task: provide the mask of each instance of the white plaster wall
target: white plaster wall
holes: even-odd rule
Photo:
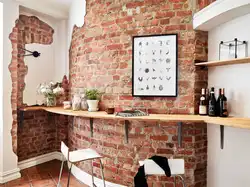
[[[73,29],[75,25],[78,27],[82,27],[84,24],[84,18],[86,14],[86,0],[72,0],[72,1],[69,13],[68,30],[68,48],[70,48],[70,46],[72,35]]]
[[[10,73],[8,67],[11,61],[11,55],[12,49],[11,42],[9,39],[9,35],[12,31],[12,29],[15,25],[15,22],[19,15],[19,10],[18,6],[14,1],[10,0],[0,0],[3,4],[3,11],[4,9],[3,16],[3,41],[4,45],[3,56],[3,61],[0,62],[2,67],[0,73],[2,77],[2,83],[0,89],[0,91],[3,96],[0,101],[0,104],[3,109],[1,113],[2,117],[0,119],[0,147],[0,183],[4,181],[1,180],[10,180],[15,178],[20,177],[20,173],[18,172],[17,163],[17,156],[13,153],[12,148],[11,130],[12,126],[12,118],[11,99],[10,101],[11,95],[12,85]]]
[[[3,76],[0,76],[0,120],[1,118],[0,123],[0,153],[3,151],[3,118]],[[4,3],[0,2],[0,71],[2,74],[3,70],[3,4]],[[0,169],[0,173],[3,169],[3,154],[0,154]]]
[[[51,45],[31,44],[26,45],[26,48],[31,51],[35,50],[41,53],[41,56],[37,58],[31,57],[32,56],[25,57],[25,64],[28,65],[28,73],[25,78],[26,86],[24,92],[24,103],[31,105],[37,104],[37,99],[38,100],[41,101],[43,97],[36,95],[37,86],[41,83],[51,81],[58,82],[62,81],[63,76],[68,72],[68,61],[67,38],[67,20],[59,20],[51,17],[25,8],[20,8],[20,14],[31,16],[37,16],[41,20],[48,24],[54,29],[53,42]],[[38,104],[41,104],[40,101]]]
[[[25,63],[28,67],[28,72],[26,76],[25,75],[25,80],[26,86],[23,93],[23,97],[24,103],[29,104],[27,105],[42,104],[44,99],[44,97],[40,95],[37,95],[36,92],[37,87],[40,83],[49,82],[53,81],[54,79],[55,64],[54,61],[54,54],[53,45],[31,44],[27,44],[25,49],[32,50],[30,51],[36,50],[41,53],[40,57],[36,58],[29,56],[25,57]]]
[[[249,144],[250,140],[250,130],[246,130],[233,128],[225,127],[225,143],[223,151],[220,148],[220,126],[208,124],[208,187],[246,187],[250,186],[249,167],[250,169],[250,148]],[[249,74],[250,64],[242,64],[240,65],[235,65],[209,68],[209,86],[215,86],[217,89],[221,87],[226,89],[226,94],[229,104],[230,115],[244,117],[250,117],[250,72]],[[209,60],[217,60],[218,58],[219,44],[221,40],[227,41],[236,38],[250,42],[250,26],[249,22],[250,18],[250,13],[248,15],[235,19],[216,28],[209,32]],[[223,59],[227,58],[231,55],[226,48],[223,52]],[[244,49],[242,47],[239,53],[240,57],[244,56]]]

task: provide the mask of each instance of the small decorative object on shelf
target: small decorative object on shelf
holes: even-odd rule
[[[119,112],[116,114],[118,116],[125,117],[129,117],[144,116],[148,116],[148,114],[140,110],[126,110]]]
[[[220,105],[219,112],[219,116],[222,117],[228,117],[227,101],[227,99],[225,95],[225,89],[223,89],[225,88],[221,89],[221,95],[219,99],[219,107]]]
[[[207,115],[207,103],[206,99],[205,88],[202,88],[202,93],[200,94],[202,94],[200,98],[199,113],[201,115]]]
[[[105,110],[107,114],[114,114],[115,110],[115,108],[108,108]]]
[[[216,101],[214,91],[214,87],[212,87],[210,92],[209,101],[209,108],[208,106],[209,110],[208,111],[208,115],[212,117],[216,116]]]
[[[202,88],[202,91],[200,99],[199,110],[199,114],[202,115],[207,115],[213,117],[217,117],[215,116],[222,117],[228,117],[227,100],[226,96],[225,95],[225,89],[223,88],[219,88],[219,92],[217,100],[216,100],[214,92],[214,87],[212,87],[210,93],[209,97],[208,94],[208,89]]]
[[[88,107],[88,111],[93,112],[95,112],[99,110],[98,106],[101,94],[97,89],[88,89],[90,90],[86,90],[85,93],[87,100]]]
[[[71,109],[71,102],[69,101],[64,101],[63,104],[63,108],[66,110]]]
[[[72,102],[72,110],[77,111],[81,110],[81,96],[79,94],[75,94],[73,97]]]
[[[57,100],[56,100],[58,96],[62,95],[64,93],[64,89],[61,87],[61,83],[55,83],[51,82],[49,83],[44,83],[39,85],[38,88],[37,93],[40,94],[44,95],[46,99],[46,106],[51,107],[56,106],[57,102]]]
[[[247,42],[245,41],[239,41],[236,37],[234,40],[230,41],[221,41],[219,47],[219,60],[221,60],[221,55],[222,55],[221,53],[223,45],[224,47],[228,47],[229,52],[228,55],[229,55],[229,59],[235,58],[236,60],[238,57],[238,50],[239,46],[244,45],[245,47],[244,51],[245,53],[245,58],[247,55]]]
[[[220,99],[222,95],[221,94],[221,88],[219,88],[217,101],[216,102],[216,116],[220,116]]]
[[[87,95],[83,94],[81,96],[81,110],[86,111],[88,110],[88,104],[87,103],[86,96]]]

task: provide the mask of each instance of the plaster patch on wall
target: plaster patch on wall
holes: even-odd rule
[[[68,39],[69,43],[70,46],[72,34],[74,26],[81,27],[84,25],[84,18],[86,14],[86,1],[84,0],[73,0],[70,8],[69,15],[69,41]]]

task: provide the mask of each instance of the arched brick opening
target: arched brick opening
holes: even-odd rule
[[[25,51],[23,50],[26,44],[34,43],[48,45],[52,44],[53,40],[54,29],[46,23],[38,19],[37,17],[33,16],[20,15],[9,37],[12,43],[12,59],[9,65],[9,70],[11,74],[12,84],[11,102],[12,110],[13,121],[11,133],[12,137],[12,142],[13,150],[18,156],[17,152],[18,144],[17,145],[18,123],[18,109],[24,105],[23,100],[23,93],[25,86],[25,77],[28,72],[28,67],[25,65],[24,58]]]

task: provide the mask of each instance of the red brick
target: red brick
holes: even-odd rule
[[[141,2],[137,1],[139,2],[130,2],[126,4],[126,7],[129,8],[135,8],[143,5],[144,3],[145,2]]]
[[[135,98],[133,96],[127,95],[120,95],[119,98],[119,100],[133,100]]]
[[[158,135],[156,136],[150,136],[150,139],[153,140],[164,141],[168,141],[168,136],[166,135],[162,135],[164,136],[160,135],[162,136]]]
[[[122,49],[123,45],[121,44],[111,44],[113,45],[108,45],[107,48],[109,50],[117,50]]]

